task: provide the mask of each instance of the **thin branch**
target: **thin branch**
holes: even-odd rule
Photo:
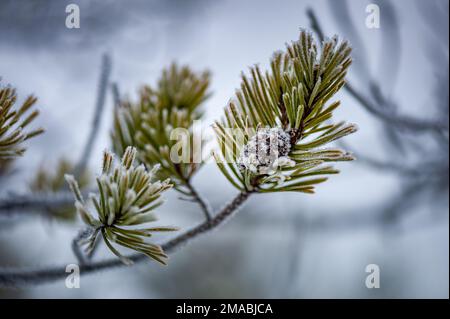
[[[209,203],[200,195],[192,184],[189,178],[184,178],[184,184],[190,193],[190,195],[193,197],[191,198],[180,197],[181,200],[189,201],[198,203],[202,210],[204,214],[206,220],[210,220],[212,215],[212,210]],[[119,86],[115,81],[111,85],[111,89],[114,103],[114,107],[116,108],[120,107],[121,103],[121,98]]]
[[[82,240],[86,238],[86,232],[85,230],[81,230],[78,234],[72,241],[72,245],[71,245],[73,253],[77,259],[79,264],[82,265],[87,263],[87,257],[82,250],[80,244]]]
[[[201,208],[204,214],[207,221],[211,220],[211,208],[209,204],[196,190],[193,186],[191,182],[188,180],[185,185],[189,190],[193,198],[193,201],[197,202]]]
[[[92,123],[91,128],[90,134],[89,134],[83,151],[79,161],[75,169],[75,175],[78,176],[84,171],[86,167],[92,151],[95,140],[98,134],[99,129],[104,108],[106,96],[111,70],[111,60],[108,54],[104,54],[102,57],[101,72],[98,89],[98,93],[95,107],[95,111]]]
[[[86,227],[88,228],[81,229],[77,235],[72,241],[72,250],[80,265],[86,264],[91,262],[93,256],[99,245],[98,236],[94,242],[90,242],[88,239],[92,234],[94,230],[90,227]],[[82,249],[82,245],[87,243],[88,241],[91,245],[87,251]]]
[[[444,122],[440,121],[428,120],[420,120],[413,117],[402,115],[397,115],[390,112],[387,112],[371,103],[363,94],[357,91],[351,84],[347,82],[344,88],[347,92],[357,100],[368,112],[382,120],[388,123],[391,123],[410,130],[422,131],[429,130],[437,131],[439,132],[448,130],[448,124]]]
[[[404,165],[400,163],[384,161],[378,159],[374,159],[371,157],[366,155],[359,152],[354,151],[348,144],[343,141],[338,141],[337,144],[340,147],[352,153],[355,158],[357,158],[358,162],[368,166],[376,169],[381,170],[392,172],[399,174],[403,177],[406,176],[410,177],[417,176],[421,176],[426,174],[430,174],[428,170],[418,169]]]
[[[252,193],[240,193],[216,215],[211,219],[200,224],[193,228],[161,245],[164,251],[168,253],[172,252],[177,248],[189,242],[200,235],[206,233],[222,224],[234,215]],[[36,285],[51,282],[65,278],[68,274],[65,272],[66,266],[52,267],[39,269],[23,270],[14,270],[0,269],[0,286],[13,286]],[[112,258],[103,261],[84,264],[80,265],[80,274],[83,275],[105,270],[125,266],[118,258]],[[141,262],[148,259],[145,255],[139,254],[133,254],[127,258],[136,263]]]
[[[310,8],[309,7],[306,11],[306,13],[308,17],[310,20],[311,27],[317,35],[319,37],[320,41],[324,41],[325,40],[325,36],[319,23],[314,11]]]
[[[121,97],[119,88],[117,83],[115,82],[114,81],[111,85],[111,89],[113,98],[114,106],[116,108],[120,106],[121,104]]]
[[[72,193],[68,191],[64,192],[52,193],[36,193],[24,195],[17,195],[11,194],[7,197],[0,200],[0,216],[8,216],[12,215],[23,214],[21,211],[35,210],[46,211],[60,207],[65,207],[74,203],[74,198]]]
[[[417,205],[417,199],[419,194],[423,193],[427,186],[422,183],[417,183],[413,185],[407,185],[385,202],[374,206],[373,205],[357,207],[349,212],[348,208],[330,215],[328,211],[317,211],[313,214],[304,214],[301,218],[301,223],[296,224],[298,232],[303,233],[306,231],[316,234],[322,232],[345,233],[351,231],[388,226],[392,227],[399,224],[402,220],[406,220],[413,213],[418,214],[417,210],[411,209],[407,209]],[[278,218],[280,216],[266,215],[263,214],[257,218],[252,218],[252,215],[243,215],[234,231],[241,234],[243,229],[248,231],[253,227],[260,229],[265,226],[273,230],[285,231],[286,224],[292,225],[298,222],[299,215],[293,214],[288,214],[286,218],[282,219]],[[413,224],[423,231],[426,222],[431,226],[441,223],[443,221],[439,218],[448,219],[448,214],[442,212],[441,216],[437,215],[441,212],[434,212],[424,219],[410,225],[412,230]],[[232,237],[236,234],[226,234]]]
[[[370,113],[384,122],[395,124],[399,127],[411,130],[420,131],[424,131],[428,130],[441,132],[444,131],[448,131],[449,127],[447,121],[415,119],[417,118],[396,114],[391,112],[387,112],[382,108],[378,107],[374,104],[365,96],[359,92],[348,82],[343,88],[352,96]],[[322,42],[325,39],[323,31],[313,10],[308,8],[307,15],[310,19],[311,27],[318,36]],[[383,98],[383,105],[387,100]]]

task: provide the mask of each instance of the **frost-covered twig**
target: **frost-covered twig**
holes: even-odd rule
[[[211,208],[209,203],[199,194],[190,181],[187,181],[185,185],[189,190],[193,198],[193,201],[197,202],[201,208],[205,216],[206,221],[211,219]]]
[[[84,239],[85,237],[85,231],[83,230],[78,233],[78,234],[72,241],[71,247],[74,254],[77,259],[79,264],[85,264],[87,259],[81,248],[80,241]]]
[[[222,224],[236,213],[243,203],[247,200],[251,193],[241,192],[218,213],[211,219],[202,223],[161,245],[165,252],[172,252],[177,248],[189,242],[200,235],[206,233]],[[56,267],[50,267],[38,269],[16,270],[18,269],[0,269],[0,286],[15,286],[34,285],[52,282],[66,277],[67,273],[65,271],[66,265]],[[124,266],[121,260],[116,258],[112,258],[103,261],[88,263],[80,265],[80,274],[83,275],[100,271]],[[145,255],[137,253],[127,257],[135,263],[148,260]]]
[[[94,251],[98,245],[98,243],[93,243],[93,247],[92,248],[89,252],[88,254],[83,251],[82,246],[88,239],[92,234],[92,230],[90,227],[80,230],[76,237],[72,240],[72,250],[80,265],[88,263],[91,259],[93,255]]]
[[[82,155],[75,169],[75,176],[79,175],[83,172],[87,165],[96,137],[97,137],[104,108],[111,70],[111,59],[108,54],[104,54],[102,58],[101,71],[99,82],[97,99],[96,101],[94,117],[92,123],[91,130],[89,134],[85,145],[83,151]]]

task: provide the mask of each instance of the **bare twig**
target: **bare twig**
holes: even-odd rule
[[[356,151],[352,150],[352,147],[347,144],[343,141],[338,141],[336,144],[352,153],[353,156],[358,159],[358,163],[364,164],[378,170],[383,170],[396,173],[402,176],[406,176],[410,177],[415,176],[421,176],[430,172],[428,170],[418,169],[403,164],[390,161],[386,161],[375,159],[371,157]]]
[[[373,104],[361,93],[356,90],[350,83],[346,83],[344,87],[348,93],[352,96],[370,113],[380,119],[388,123],[394,124],[399,126],[399,127],[415,131],[420,131],[431,130],[440,132],[448,130],[448,123],[435,120],[424,120],[418,119],[404,115],[397,115],[390,112],[385,112],[384,109],[378,107]]]
[[[120,106],[121,104],[121,100],[120,91],[117,83],[115,82],[111,84],[112,95],[113,97],[114,107],[116,108]]]
[[[188,180],[185,185],[189,190],[193,198],[193,201],[197,202],[201,208],[205,216],[205,219],[209,221],[210,219],[211,221],[211,208],[209,204],[196,190],[193,186],[191,182]]]
[[[106,94],[108,86],[111,69],[111,61],[110,57],[105,53],[102,58],[101,73],[99,81],[98,92],[95,108],[95,111],[92,123],[90,134],[89,134],[83,151],[79,161],[75,169],[75,175],[78,176],[84,171],[86,167],[91,154],[94,143],[98,133],[102,116],[102,113],[104,109]]]
[[[81,241],[85,239],[87,236],[89,232],[87,230],[83,229],[84,230],[80,230],[76,237],[73,239],[72,244],[72,250],[80,265],[86,264],[87,262],[87,258],[86,254],[82,251],[81,246]]]
[[[38,193],[23,195],[11,195],[11,193],[8,197],[0,199],[0,216],[6,216],[26,213],[28,211],[34,210],[47,211],[60,207],[64,207],[68,205],[72,205],[74,201],[73,194],[68,191],[66,192],[52,193],[47,194],[43,193]]]
[[[428,130],[441,132],[444,131],[448,131],[448,122],[436,120],[423,120],[403,115],[395,114],[391,112],[387,112],[382,108],[374,104],[365,96],[354,88],[354,86],[347,82],[344,89],[352,96],[371,114],[387,123],[395,124],[397,127],[415,131],[426,131]],[[317,35],[322,41],[325,39],[323,31],[313,10],[308,8],[307,13],[310,20],[311,27]],[[387,100],[383,97],[383,104],[388,104]]]
[[[240,193],[216,215],[211,219],[206,221],[161,245],[164,251],[168,253],[172,252],[177,248],[189,242],[200,235],[206,233],[222,224],[227,220],[234,215],[251,194],[249,193]],[[42,284],[65,278],[67,275],[65,266],[51,267],[39,269],[17,270],[0,269],[0,286],[18,286]],[[84,264],[80,265],[80,274],[84,275],[100,271],[125,266],[119,259],[113,258],[102,261]],[[133,262],[137,263],[148,259],[145,255],[139,254],[134,254],[128,257]]]

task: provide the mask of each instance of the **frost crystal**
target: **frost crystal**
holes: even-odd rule
[[[289,134],[278,128],[259,128],[256,133],[243,148],[238,159],[238,163],[241,170],[249,170],[253,173],[271,175],[276,173],[278,167],[293,166],[295,163],[288,156],[291,147]]]

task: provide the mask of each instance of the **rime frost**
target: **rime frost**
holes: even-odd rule
[[[288,156],[291,147],[289,134],[278,128],[259,128],[256,133],[243,148],[238,159],[238,163],[241,170],[249,170],[253,173],[271,175],[276,173],[278,168],[287,166],[292,167],[295,163]]]

